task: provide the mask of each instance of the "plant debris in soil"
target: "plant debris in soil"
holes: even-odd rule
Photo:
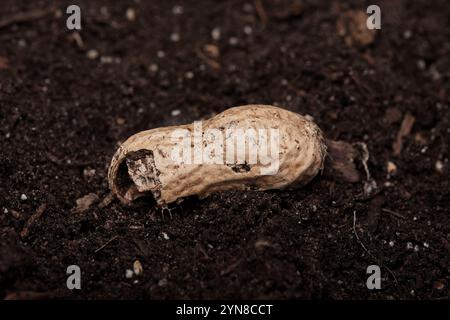
[[[344,299],[442,299],[450,297],[449,134],[450,6],[448,1],[379,1],[383,28],[367,35],[361,27],[361,14],[369,4],[365,1],[204,1],[77,1],[82,13],[82,30],[70,31],[66,27],[68,1],[28,1],[2,0],[0,16],[0,297],[9,299],[88,298],[168,299],[237,298],[283,299],[287,298]],[[132,207],[124,207],[110,195],[106,180],[108,165],[118,145],[132,134],[142,130],[208,118],[232,106],[257,103],[272,104],[312,117],[330,139],[368,148],[364,163],[355,153],[349,179],[320,175],[301,190],[260,192],[223,192],[201,200],[191,198],[174,207],[159,209],[144,200]],[[66,267],[76,264],[82,269],[82,290],[70,290],[65,287]],[[381,266],[381,290],[367,290],[368,265]]]

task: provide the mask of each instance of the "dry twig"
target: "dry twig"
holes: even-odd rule
[[[46,204],[42,204],[36,211],[29,219],[26,223],[20,234],[21,237],[24,238],[27,236],[28,236],[30,227],[40,218],[46,209]]]
[[[0,28],[2,28],[12,24],[26,22],[39,19],[44,17],[54,12],[56,8],[50,7],[52,8],[41,9],[37,9],[26,12],[22,12],[0,19]]]

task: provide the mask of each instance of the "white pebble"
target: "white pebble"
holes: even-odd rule
[[[133,272],[131,269],[127,269],[125,273],[125,277],[128,279],[131,279],[132,278],[134,273]]]
[[[234,37],[230,37],[229,39],[229,43],[232,47],[233,46],[237,45],[239,40],[237,39],[239,38]]]
[[[167,233],[163,232],[161,233],[163,237],[165,240],[169,240],[170,239]]]
[[[390,247],[394,247],[395,243],[394,241],[390,241],[389,244]]]
[[[151,64],[149,68],[150,71],[153,72],[157,72],[158,70],[158,65],[156,64]]]
[[[410,39],[412,35],[412,34],[411,30],[408,30],[404,31],[403,35],[404,39]]]
[[[100,58],[100,62],[103,64],[110,64],[114,62],[114,58],[110,56],[103,56]]]
[[[157,52],[157,57],[160,58],[164,58],[165,56],[165,55],[164,51],[161,51],[161,50]]]
[[[86,54],[88,58],[92,60],[97,59],[97,58],[99,55],[98,51],[94,49],[92,49],[88,51],[87,54]]]
[[[211,32],[211,36],[213,40],[217,41],[219,40],[221,36],[221,32],[219,28],[214,28]]]
[[[178,109],[175,109],[171,111],[171,115],[175,117],[176,116],[180,115],[181,113],[182,112]],[[164,232],[163,234],[165,234]]]
[[[406,248],[409,249],[413,249],[413,244],[411,242],[407,242]]]
[[[128,8],[126,11],[126,16],[127,20],[132,21],[134,21],[136,17],[136,13],[134,9],[132,8]]]
[[[178,33],[172,33],[170,37],[170,40],[173,42],[178,42],[180,39],[180,37]]]
[[[252,28],[249,26],[245,26],[244,29],[244,33],[247,35],[251,35],[252,33]]]
[[[25,194],[21,194],[20,198],[23,202],[24,201],[28,199],[26,195]]]
[[[426,64],[424,60],[418,60],[417,63],[418,68],[421,70],[425,70],[426,66]]]
[[[414,251],[417,252],[419,251],[419,246],[417,245],[414,246]]]
[[[179,15],[183,14],[184,10],[184,8],[180,5],[175,5],[172,9],[172,13],[175,15]]]
[[[437,160],[435,164],[435,168],[437,172],[438,171],[440,173],[444,172],[443,171],[444,165],[442,161],[441,160]]]
[[[429,248],[429,243],[425,242],[423,244],[425,248]]]
[[[185,73],[185,77],[188,79],[193,79],[194,77],[194,73],[190,71],[189,71]]]
[[[3,214],[7,214],[9,212],[7,208],[4,208],[3,212],[5,213]]]

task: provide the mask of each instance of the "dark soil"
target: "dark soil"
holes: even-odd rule
[[[450,6],[448,1],[376,1],[382,11],[382,27],[371,44],[361,47],[349,45],[336,32],[336,22],[341,14],[351,9],[365,10],[370,3],[363,1],[261,1],[264,11],[252,1],[98,1],[78,0],[82,13],[81,45],[75,41],[74,31],[67,30],[65,7],[75,1],[54,3],[61,12],[0,26],[0,297],[23,292],[44,293],[34,297],[163,299],[172,298],[224,298],[441,299],[450,297],[449,134]],[[193,198],[163,211],[145,202],[128,209],[115,200],[107,205],[95,203],[85,212],[75,213],[76,200],[92,192],[102,201],[109,193],[106,177],[108,165],[119,143],[137,131],[172,124],[182,124],[209,117],[232,106],[254,103],[274,104],[313,117],[330,139],[366,143],[370,154],[368,167],[379,188],[369,196],[363,193],[365,174],[360,160],[357,164],[362,180],[354,184],[322,175],[298,191],[226,192],[201,200]],[[18,13],[49,8],[49,1],[1,0],[0,21]],[[400,156],[394,156],[392,147],[405,114],[409,113],[416,119],[411,132],[404,137]],[[75,263],[82,270],[82,289],[71,291],[66,288],[66,268]],[[382,290],[368,290],[366,268],[373,264],[381,265]],[[143,274],[128,280],[124,275],[137,259],[143,264]],[[202,50],[205,44],[215,44],[221,55],[212,59]],[[28,220],[45,203],[45,212],[30,223],[28,234],[20,235]],[[129,7],[135,8],[136,20],[130,22],[124,14]],[[397,173],[387,175],[386,162],[396,163]],[[220,27],[220,41],[211,39],[211,30]],[[96,59],[87,58],[89,49],[99,51]],[[173,7],[181,3],[183,14],[173,14]],[[179,42],[171,42],[171,33],[179,33]]]

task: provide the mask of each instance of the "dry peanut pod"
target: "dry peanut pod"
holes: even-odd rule
[[[309,182],[323,167],[326,150],[322,133],[316,124],[301,115],[276,107],[264,105],[248,105],[229,109],[208,120],[192,124],[159,128],[141,132],[132,136],[119,147],[112,160],[108,175],[109,185],[112,191],[123,203],[127,204],[142,196],[152,196],[160,206],[194,195],[202,198],[214,192],[229,190],[263,190],[299,187]]]

